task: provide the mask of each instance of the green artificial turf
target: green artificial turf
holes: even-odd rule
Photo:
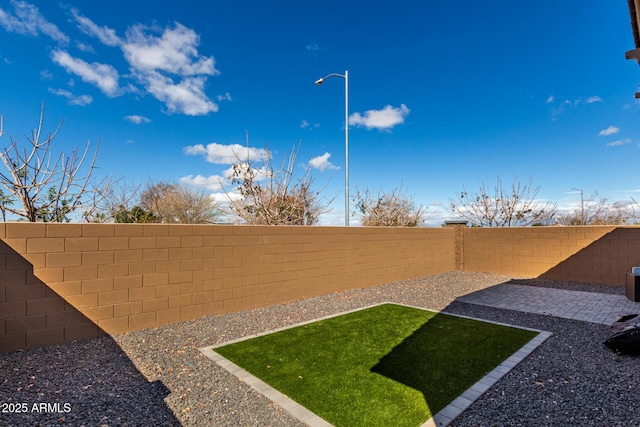
[[[216,348],[215,351],[318,415],[335,426],[419,426],[537,335],[536,332],[393,304],[384,304]]]

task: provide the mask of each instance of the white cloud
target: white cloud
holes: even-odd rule
[[[118,84],[119,75],[116,69],[110,65],[98,63],[88,63],[81,59],[75,58],[70,55],[66,52],[61,50],[54,50],[51,55],[53,61],[64,68],[69,72],[78,76],[84,81],[96,85],[102,92],[111,97],[117,96],[120,91]]]
[[[206,95],[205,88],[208,77],[218,75],[213,56],[201,55],[198,51],[200,37],[194,30],[179,23],[167,27],[147,26],[136,24],[129,27],[121,38],[114,29],[96,24],[93,20],[84,16],[74,7],[69,12],[80,31],[99,40],[102,45],[119,48],[128,64],[128,71],[123,74],[129,81],[120,86],[120,74],[112,65],[94,62],[90,63],[61,49],[54,49],[51,53],[51,59],[70,73],[80,76],[83,81],[95,85],[108,96],[116,96],[124,92],[140,94],[146,92],[167,105],[167,112],[191,115],[203,115],[218,111],[218,105]],[[34,36],[44,34],[61,43],[68,43],[70,38],[42,16],[36,7],[21,0],[13,0],[14,14],[0,7],[0,26],[11,32]],[[95,52],[93,47],[81,40],[74,45],[83,53]],[[230,93],[218,96],[219,100],[231,100]]]
[[[140,76],[148,91],[157,99],[165,103],[168,108],[168,113],[182,113],[188,115],[204,115],[210,112],[218,112],[218,105],[212,102],[207,96],[204,91],[204,87],[206,80],[202,77],[194,77],[186,78],[176,84],[173,80],[157,72],[153,72]]]
[[[220,191],[224,186],[228,184],[228,180],[224,177],[216,175],[213,175],[206,177],[198,174],[194,177],[193,175],[189,175],[178,180],[182,183],[195,186],[204,188],[213,191]]]
[[[331,154],[327,152],[322,155],[312,158],[309,162],[309,167],[320,170],[320,171],[324,171],[328,169],[335,170],[340,169],[336,165],[332,164],[329,159],[331,156]]]
[[[137,71],[163,71],[183,76],[188,76],[204,74],[209,75],[216,75],[220,72],[215,68],[214,57],[203,57],[198,55],[199,36],[192,30],[177,22],[174,29],[166,28],[160,38],[145,32],[150,29],[142,25],[135,25],[128,29],[126,39],[122,47],[126,59]]]
[[[91,104],[93,100],[90,95],[85,95],[75,96],[69,91],[62,89],[57,89],[49,88],[49,92],[55,95],[61,96],[66,98],[69,100],[69,104],[72,105],[85,106]]]
[[[139,24],[129,27],[124,38],[120,38],[112,28],[95,24],[92,20],[83,16],[74,8],[72,13],[80,29],[87,34],[95,37],[106,46],[121,47],[125,60],[129,63],[132,76],[155,98],[166,104],[168,113],[177,113],[189,115],[203,115],[218,111],[218,106],[205,93],[206,76],[219,75],[213,56],[201,56],[197,49],[201,40],[195,31],[179,23],[175,23],[173,28],[168,27],[161,30]],[[219,100],[231,100],[230,94],[226,93],[218,97]]]
[[[320,126],[320,124],[318,123],[314,123],[313,125],[306,120],[302,120],[300,127],[302,129],[312,128],[316,128]]]
[[[355,113],[349,117],[349,125],[363,126],[369,129],[375,128],[381,130],[388,130],[399,124],[404,123],[405,118],[409,113],[410,111],[405,104],[401,104],[401,106],[396,108],[389,105],[385,106],[382,110],[368,110],[362,115],[359,113]]]
[[[619,132],[619,128],[614,126],[610,126],[607,128],[602,130],[597,134],[600,136],[606,136],[618,133]]]
[[[191,146],[187,146],[183,148],[184,153],[188,155],[203,155],[207,154],[207,149],[201,144],[196,144],[198,145]]]
[[[617,140],[606,144],[607,146],[612,147],[624,145],[631,143],[631,139],[627,138],[619,140]]]
[[[223,171],[222,175],[216,175],[204,176],[199,174],[194,176],[190,175],[181,178],[178,180],[182,183],[203,188],[211,191],[218,192],[218,196],[224,195],[225,193],[219,191],[232,184],[233,172],[234,174],[233,166]],[[252,171],[254,182],[262,181],[268,178],[269,172],[267,168],[263,166],[259,169],[253,168]],[[236,188],[234,188],[227,192],[232,199],[237,199],[241,197]],[[245,171],[248,171],[248,164],[242,163],[238,166]],[[219,197],[215,197],[215,201],[221,201]],[[222,201],[229,201],[226,197]]]
[[[261,161],[266,159],[268,155],[267,150],[258,148],[248,147],[238,144],[225,145],[216,143],[210,143],[205,146],[201,144],[184,147],[184,153],[188,155],[204,155],[208,162],[216,164],[234,164],[247,159],[247,155],[253,161]]]
[[[305,46],[306,50],[312,53],[316,54],[323,51],[326,51],[326,48],[319,45],[320,44],[314,43],[310,43]]]
[[[586,102],[586,104],[591,104],[603,101],[599,96],[591,96],[585,100],[582,98],[578,98],[573,100],[569,99],[566,99],[555,106],[552,106],[551,109],[552,120],[557,120],[559,116],[567,112],[569,112]],[[555,99],[553,95],[547,99],[546,104],[550,104],[555,103]]]
[[[97,25],[89,19],[79,14],[77,9],[74,8],[70,11],[78,24],[78,28],[86,34],[88,35],[97,37],[104,45],[111,46],[117,46],[121,44],[121,39],[116,34],[114,30],[105,26],[101,27]]]
[[[96,53],[95,52],[94,48],[90,45],[86,43],[82,42],[77,42],[76,45],[76,47],[80,50],[84,52],[92,53]]]
[[[69,43],[69,37],[60,31],[56,25],[50,22],[40,14],[38,8],[24,1],[11,1],[14,8],[15,15],[11,15],[0,8],[0,26],[4,27],[7,31],[25,35],[38,36],[40,33],[46,35],[55,41],[62,43]]]
[[[214,57],[203,57],[198,54],[199,36],[192,30],[176,22],[174,29],[166,28],[160,37],[147,33],[150,29],[141,25],[136,25],[128,29],[126,39],[121,46],[126,60],[131,66],[134,75],[154,97],[167,105],[169,113],[182,113],[188,115],[205,115],[210,112],[218,112],[218,105],[209,99],[204,90],[207,76],[220,74],[215,68]],[[178,76],[178,83],[174,81],[174,76]]]
[[[219,203],[224,207],[228,206],[229,200],[241,200],[243,197],[237,189],[226,192],[220,192],[212,193],[210,196],[213,201]]]
[[[132,123],[137,124],[145,123],[149,123],[152,121],[148,118],[143,116],[137,115],[129,115],[124,117],[124,120],[126,120]]]
[[[251,175],[253,178],[254,182],[261,181],[268,179],[271,174],[270,170],[264,165],[259,168],[251,168]],[[238,176],[241,177],[249,176],[249,163],[237,163],[236,165],[238,169]],[[231,181],[235,173],[236,173],[233,166],[223,171],[223,174],[227,179]]]
[[[232,98],[229,92],[227,92],[223,95],[218,95],[217,98],[219,102],[222,101],[232,101]]]

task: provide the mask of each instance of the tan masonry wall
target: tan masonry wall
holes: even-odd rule
[[[0,223],[0,352],[66,342],[107,333],[115,333],[279,303],[332,292],[377,285],[455,270],[475,271],[526,277],[620,285],[625,283],[625,273],[640,265],[640,227],[593,226],[589,227],[470,228],[455,226],[450,228],[274,227],[218,225],[212,226],[171,225]]]
[[[157,326],[204,316],[281,303],[327,293],[376,285],[455,270],[454,230],[441,228],[401,229],[397,228],[289,227],[210,225],[180,225],[0,223],[0,352],[66,342],[78,339]]]
[[[516,228],[464,228],[464,271],[479,271],[510,275],[517,277],[532,277],[614,285],[623,285],[625,281],[625,273],[631,271],[631,267],[640,265],[640,227],[589,226],[577,227],[538,227]]]

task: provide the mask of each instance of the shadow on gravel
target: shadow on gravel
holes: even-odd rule
[[[177,426],[181,425],[164,400],[170,392],[160,380],[149,382],[112,338],[105,336],[61,345],[41,347],[30,350],[5,353],[0,360],[0,426],[81,426],[137,426],[148,425]]]
[[[118,344],[94,322],[73,306],[73,299],[84,295],[63,298],[58,292],[64,289],[53,288],[34,274],[34,266],[5,242],[0,241],[0,426],[155,426],[180,426],[179,422],[164,400],[170,392],[160,380],[148,381]]]

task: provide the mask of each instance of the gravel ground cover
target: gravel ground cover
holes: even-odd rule
[[[587,291],[623,294],[623,289],[598,285],[537,280],[513,280],[506,276],[464,272],[451,272],[376,287],[326,295],[286,304],[201,319],[113,336],[2,354],[0,358],[0,406],[0,425],[5,426],[249,426],[298,426],[303,425],[270,401],[213,363],[199,352],[199,348],[385,301],[390,301],[549,331],[553,334],[546,342],[500,381],[454,421],[453,426],[553,425],[636,426],[640,417],[640,407],[637,403],[640,392],[640,358],[615,355],[602,345],[608,326],[456,302],[455,297],[504,282]]]

